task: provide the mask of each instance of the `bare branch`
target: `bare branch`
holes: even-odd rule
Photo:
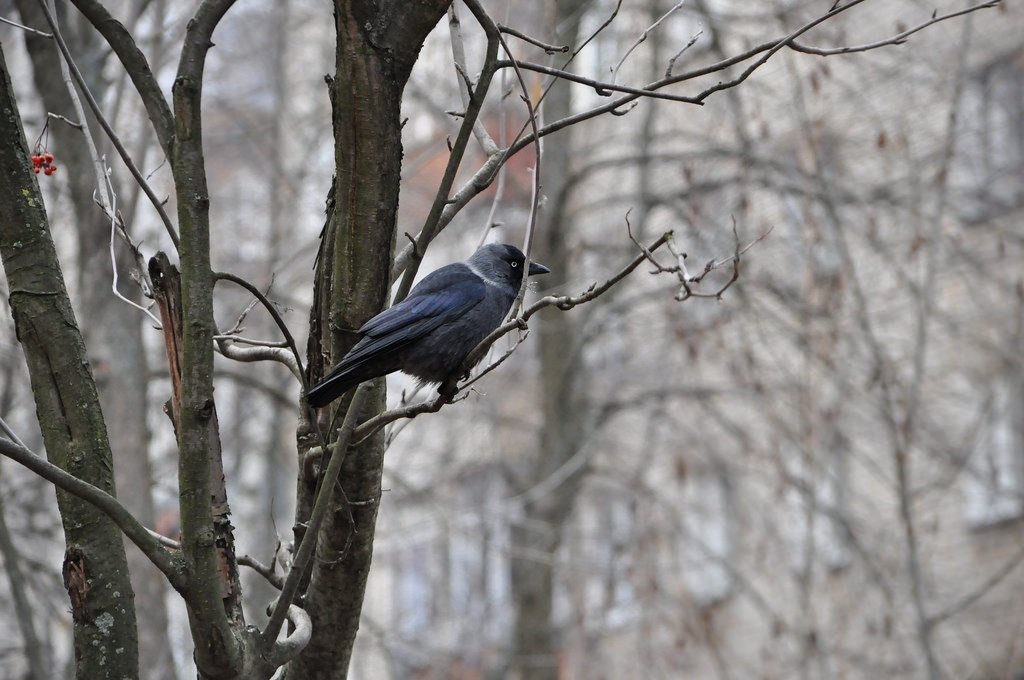
[[[613,82],[600,81],[582,76],[560,69],[530,62],[502,60],[498,62],[498,68],[517,67],[592,87],[599,95],[607,97],[613,92],[621,92],[643,97],[693,104],[702,105],[702,101],[692,96],[679,95],[623,85],[618,85]]]
[[[290,605],[287,610],[286,617],[293,627],[291,633],[283,639],[276,641],[272,647],[265,655],[268,662],[273,666],[281,666],[298,656],[310,641],[312,633],[312,624],[309,614],[296,605]]]
[[[233,336],[215,336],[217,350],[226,358],[245,363],[265,361],[271,361],[284,364],[301,383],[303,374],[302,370],[296,362],[293,352],[287,349],[268,346],[262,346],[243,348],[235,346]]]
[[[269,566],[264,564],[250,555],[245,554],[238,556],[237,561],[239,565],[248,567],[260,575],[264,577],[269,584],[280,591],[283,587],[284,582],[282,576],[276,572],[273,561]]]
[[[454,65],[459,76],[459,90],[464,109],[468,111],[472,98],[473,86],[466,70],[466,57],[460,22],[457,11],[457,3],[453,2],[449,7],[449,26]],[[491,155],[500,151],[479,118],[473,122],[472,129],[485,154]]]
[[[288,348],[288,341],[274,341],[260,340],[248,338],[238,335],[234,332],[227,333],[213,336],[215,340],[225,340],[237,343],[251,346],[271,348]]]
[[[84,124],[76,122],[71,120],[65,116],[48,111],[47,114],[48,118],[58,120],[64,123],[73,128],[84,131],[85,129]]]
[[[672,7],[663,15],[650,26],[644,30],[635,42],[630,46],[617,64],[611,71],[611,81],[614,83],[621,67],[633,51],[647,39],[648,35],[660,25],[665,20],[678,10],[682,8],[686,0],[680,0],[677,4]]]
[[[302,384],[305,392],[307,388],[305,371],[298,348],[293,336],[273,303],[255,286],[243,278],[236,275],[224,272],[214,272],[215,281],[226,280],[242,287],[251,293],[269,313],[284,337],[286,345],[290,350],[290,356],[275,347],[260,347],[243,350],[239,348],[224,349],[229,344],[222,340],[218,340],[218,345],[225,356],[241,361],[274,360],[285,364],[299,380]]]
[[[151,69],[145,56],[138,47],[131,35],[120,22],[113,18],[103,4],[97,0],[71,0],[72,3],[103,37],[116,55],[133,83],[143,102],[165,155],[170,157],[174,138],[174,122],[169,105]]]
[[[787,36],[758,45],[742,53],[707,66],[653,82],[642,88],[643,93],[656,91],[666,86],[722,71],[729,67],[746,61],[760,54],[765,54],[735,79],[725,82],[721,82],[705,90],[693,98],[695,103],[700,103],[716,92],[731,88],[743,82],[777,52],[797,38],[818,25],[865,1],[863,0],[851,0],[847,4],[834,7],[822,16],[805,24]],[[548,124],[539,132],[543,135],[547,135],[580,122],[612,111],[647,94],[626,94],[607,103]],[[511,145],[508,156],[512,155],[531,143],[530,135],[526,135]]]
[[[934,24],[971,13],[982,9],[991,8],[1001,4],[1002,0],[991,0],[957,11],[932,17],[931,19],[887,39],[861,45],[833,48],[821,48],[809,46],[794,42],[790,43],[789,48],[798,52],[820,56],[828,56],[868,51],[887,46],[904,44],[910,36]]]
[[[0,431],[9,439],[22,448],[28,449],[27,445],[19,438],[12,428],[6,423],[2,417],[0,417]]]
[[[536,223],[541,186],[542,148],[537,117],[537,112],[531,99],[529,90],[522,73],[517,64],[504,38],[497,32],[499,42],[512,63],[518,81],[523,93],[522,98],[528,110],[529,124],[534,133],[535,164],[533,170],[533,180],[531,190],[531,203],[523,249],[525,256],[523,267],[524,272],[528,271],[530,260],[530,254]],[[521,307],[528,284],[528,274],[523,274],[519,290],[511,308],[511,314],[516,315]],[[485,30],[497,30],[496,25],[485,26]],[[489,17],[482,15],[489,22]]]
[[[123,237],[132,253],[134,260],[133,264],[138,273],[139,281],[144,293],[152,295],[152,284],[146,280],[146,268],[141,265],[143,259],[137,246],[131,240],[123,223],[119,217],[117,209],[117,196],[110,178],[109,168],[106,166],[105,157],[98,158],[102,172],[103,184],[100,191],[93,194],[101,196],[97,202],[110,220],[109,252],[111,261],[112,273],[111,289],[116,298],[141,311],[153,321],[157,328],[161,328],[160,320],[145,307],[124,296],[118,289],[119,278],[115,245],[116,239],[119,234]],[[84,127],[90,150],[96,151],[86,127]],[[102,191],[105,186],[106,192]]]
[[[499,24],[497,26],[500,32],[517,38],[540,48],[550,55],[557,53],[565,53],[569,51],[569,45],[554,45],[545,43],[522,33],[517,30],[510,27]]]
[[[0,437],[0,454],[17,462],[61,489],[89,503],[107,515],[167,578],[172,587],[180,592],[185,588],[186,578],[172,555],[149,532],[116,498],[97,487],[74,476],[12,440]]]
[[[663,273],[675,275],[680,284],[680,290],[674,298],[679,301],[684,301],[692,297],[722,299],[723,293],[738,280],[740,257],[755,245],[766,238],[772,232],[771,228],[741,248],[734,218],[733,223],[733,233],[735,241],[734,255],[717,260],[713,259],[707,262],[699,274],[691,275],[686,265],[687,254],[677,248],[672,234],[667,235],[666,246],[677,263],[672,266],[666,266],[660,263],[649,249],[645,247],[633,236],[628,211],[625,218],[629,238],[643,253],[648,262],[655,266],[654,274]],[[708,273],[732,263],[732,277],[714,293],[700,293],[692,291],[691,284],[699,284]]]
[[[83,77],[72,57],[69,49],[61,34],[46,0],[38,0],[41,9],[53,33],[64,60],[89,107],[129,171],[155,208],[175,248],[179,247],[179,237],[163,206],[163,202],[157,198],[145,178],[135,165],[120,139],[107,120],[95,99],[89,90]],[[83,114],[80,118],[85,119]]]
[[[14,27],[35,35],[45,38],[54,38],[53,34],[44,32],[21,24],[6,18],[0,16],[0,22]]]
[[[693,46],[696,42],[703,34],[703,27],[701,26],[696,33],[694,33],[688,41],[669,61],[665,73],[665,77],[668,78],[672,77],[672,72],[676,63],[689,48]]]

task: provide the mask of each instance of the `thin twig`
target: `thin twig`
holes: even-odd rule
[[[145,307],[124,296],[118,289],[119,277],[115,243],[119,230],[138,259],[140,255],[136,246],[128,237],[127,231],[119,221],[117,214],[117,197],[110,179],[110,173],[106,167],[105,158],[101,157],[100,160],[102,172],[102,177],[105,182],[106,194],[98,191],[100,208],[107,213],[111,223],[109,242],[109,248],[112,270],[112,277],[111,290],[118,299],[143,312],[152,320],[157,328],[163,330],[160,320]],[[144,267],[140,273],[140,282],[145,280],[146,275]],[[142,285],[144,289],[152,290],[152,285],[148,282]],[[94,152],[95,148],[90,140],[90,148]],[[109,203],[103,200],[104,196],[109,197]],[[87,138],[91,140],[91,136],[86,132]],[[137,258],[136,263],[137,268],[139,263]]]
[[[994,7],[1001,4],[1002,0],[991,0],[957,11],[942,15],[934,16],[929,20],[889,38],[871,43],[855,46],[832,48],[821,48],[803,45],[792,41],[788,47],[798,52],[820,56],[827,56],[847,54],[872,50],[887,46],[904,44],[910,36],[934,24],[971,13],[982,9]]]
[[[668,78],[672,76],[672,72],[676,63],[688,49],[690,49],[703,34],[703,26],[700,26],[697,32],[692,35],[688,41],[669,61],[665,73],[665,77]]]
[[[40,37],[51,39],[54,37],[53,34],[44,32],[21,24],[6,18],[0,16],[0,22],[4,23]]]
[[[500,32],[517,38],[538,47],[542,49],[549,55],[557,53],[565,53],[569,51],[569,45],[558,45],[548,44],[524,34],[513,28],[497,23],[497,27]]]
[[[666,247],[676,261],[675,265],[667,266],[660,263],[650,250],[642,245],[633,235],[629,218],[629,210],[625,217],[628,237],[642,252],[646,260],[656,267],[652,274],[664,273],[673,275],[679,280],[680,288],[674,299],[684,301],[692,297],[722,299],[722,295],[739,279],[740,258],[755,245],[765,239],[771,232],[773,227],[751,241],[745,246],[741,246],[734,218],[732,229],[736,246],[732,255],[721,259],[713,259],[707,262],[699,274],[691,275],[686,265],[687,254],[677,248],[673,235],[669,233],[666,243]],[[729,280],[717,290],[711,293],[694,292],[690,284],[699,284],[709,273],[730,263],[733,265],[732,274]]]
[[[680,95],[641,88],[615,84],[614,82],[600,81],[573,73],[565,70],[531,62],[502,60],[496,65],[500,68],[517,67],[551,76],[557,79],[565,80],[592,87],[598,95],[605,97],[610,96],[614,91],[654,99],[658,99],[699,105],[703,103],[697,98],[692,96]]]
[[[71,120],[65,116],[48,111],[47,114],[48,118],[58,120],[62,122],[73,128],[84,131],[85,127],[83,123],[79,123]]]
[[[457,11],[457,3],[453,2],[449,8],[449,27],[452,52],[454,66],[459,76],[459,90],[464,110],[468,111],[473,95],[473,86],[466,69],[466,57],[460,22]],[[473,123],[472,129],[485,154],[490,155],[498,152],[498,148],[481,121],[478,117]]]
[[[87,104],[128,169],[145,193],[156,210],[175,248],[179,246],[180,239],[163,206],[163,202],[159,200],[131,158],[120,139],[110,125],[88,87],[85,80],[73,59],[69,49],[60,32],[53,14],[47,4],[47,0],[37,0],[62,54],[64,63],[69,67],[71,73]],[[83,113],[81,120],[86,120]]]
[[[227,272],[215,272],[213,276],[216,281],[224,280],[229,281],[246,289],[258,300],[271,316],[281,332],[294,359],[294,366],[288,361],[283,362],[292,369],[302,384],[304,392],[308,389],[306,374],[298,348],[293,336],[275,306],[257,287],[243,278]]]
[[[273,561],[269,566],[262,563],[255,558],[246,554],[238,556],[237,561],[239,565],[248,567],[263,577],[271,586],[280,591],[283,587],[284,581],[281,575],[276,572]]]
[[[635,42],[628,49],[617,64],[611,71],[611,81],[614,83],[621,67],[633,51],[646,40],[649,34],[658,27],[661,23],[678,10],[682,8],[686,0],[681,0],[671,8],[650,26],[644,30]]]
[[[20,439],[14,431],[4,420],[0,415],[0,429],[4,434],[8,438],[15,443],[23,448],[28,449],[27,445]]]
[[[522,98],[527,108],[529,119],[529,124],[534,133],[535,164],[533,170],[533,180],[531,190],[531,199],[530,210],[524,242],[523,251],[525,258],[523,265],[523,274],[519,290],[510,311],[511,316],[516,316],[520,310],[528,284],[529,277],[528,273],[532,243],[535,230],[541,186],[542,140],[538,133],[540,127],[537,121],[538,115],[530,96],[530,93],[521,70],[519,68],[512,53],[505,40],[497,30],[497,26],[493,25],[493,29],[497,32],[499,42],[512,64],[523,94]],[[486,21],[490,21],[490,16],[484,15]],[[490,30],[492,26],[487,26],[484,30]]]

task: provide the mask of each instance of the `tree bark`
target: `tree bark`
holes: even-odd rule
[[[3,54],[0,48],[0,225],[0,251],[9,285],[12,313],[29,369],[36,406],[48,458],[63,469],[109,493],[114,494],[111,453],[99,399],[84,345],[65,287],[38,185],[33,175],[28,148]],[[64,573],[73,612],[75,652],[78,678],[121,678],[138,676],[138,649],[133,592],[120,531],[99,510],[65,492],[58,491],[58,504],[65,533],[66,547]]]
[[[57,121],[50,129],[52,145],[72,202],[77,240],[77,284],[74,288],[74,305],[83,321],[82,328],[91,361],[115,459],[114,473],[120,501],[144,525],[153,527],[154,520],[147,412],[148,373],[142,336],[142,313],[115,298],[110,289],[113,273],[109,249],[110,221],[94,203],[95,177],[83,132]],[[165,595],[167,591],[165,578],[136,547],[125,540],[133,588],[136,594],[140,658],[145,660],[139,675],[146,680],[170,680],[176,676],[169,642]],[[59,54],[52,41],[26,32],[25,39],[36,87],[45,110],[70,115],[74,109],[60,73]],[[64,21],[63,33],[73,50],[94,95],[102,102],[106,85],[99,72],[110,49],[91,32],[73,29],[82,25]],[[117,246],[121,294],[138,302],[139,290],[130,277],[130,256],[119,240]],[[36,0],[15,0],[25,25],[46,26]]]
[[[402,93],[425,37],[443,16],[449,2],[441,0],[417,4],[338,0],[334,3],[337,34],[336,73],[331,89],[335,140],[336,175],[317,267],[308,356],[311,378],[315,381],[354,344],[360,324],[386,306],[397,211],[402,153],[400,107]],[[341,473],[342,494],[335,493],[334,506],[320,533],[305,600],[313,622],[313,637],[301,656],[290,666],[288,677],[313,680],[346,677],[356,635],[371,558],[383,460],[383,436],[379,433],[350,452]],[[297,523],[299,537],[316,489],[315,469],[300,465]],[[386,396],[382,379],[367,401],[364,418],[383,409]],[[300,451],[311,447],[310,431],[300,429]],[[347,400],[341,400],[339,408],[347,408]]]
[[[182,551],[190,576],[186,598],[197,666],[202,677],[231,678],[249,677],[261,660],[255,651],[256,633],[246,628],[240,604],[240,593],[221,462],[219,435],[213,391],[213,350],[216,325],[213,316],[214,277],[210,260],[210,201],[203,154],[201,101],[206,54],[213,45],[211,37],[218,23],[234,0],[205,0],[189,22],[172,91],[175,131],[171,162],[178,205],[181,302],[180,351],[180,394],[176,404],[175,423],[179,454],[179,494],[182,536]]]

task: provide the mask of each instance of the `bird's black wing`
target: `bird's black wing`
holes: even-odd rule
[[[459,318],[470,309],[485,298],[485,283],[466,267],[460,263],[444,267],[430,274],[417,285],[406,299],[368,320],[358,331],[364,338],[343,360],[343,364],[355,363],[394,349],[419,338],[440,326]]]
[[[403,301],[371,318],[359,330],[362,338],[329,373],[320,384],[311,389],[307,396],[310,404],[319,407],[336,398],[360,381],[385,373],[396,368],[380,370],[381,365],[390,366],[389,355],[446,323],[456,320],[485,298],[485,283],[465,265],[458,263],[443,267],[424,278]]]

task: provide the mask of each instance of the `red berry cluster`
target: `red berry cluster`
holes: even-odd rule
[[[32,160],[34,172],[38,174],[42,171],[45,175],[49,176],[53,174],[57,171],[57,166],[53,163],[54,157],[53,153],[46,152],[44,153],[38,153],[32,156]]]

